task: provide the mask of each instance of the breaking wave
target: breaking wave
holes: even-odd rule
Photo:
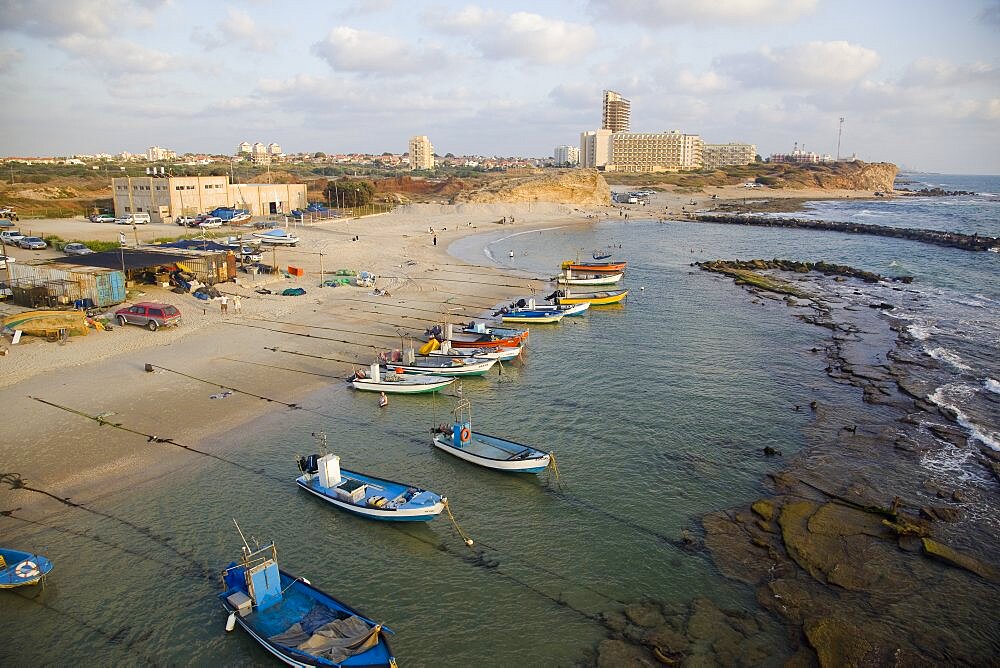
[[[936,360],[947,363],[957,369],[964,371],[970,371],[971,367],[964,363],[961,357],[955,353],[941,347],[937,347],[928,351],[929,355]]]

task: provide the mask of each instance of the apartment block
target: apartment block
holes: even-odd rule
[[[149,161],[158,161],[163,160],[174,159],[178,156],[175,151],[170,150],[157,146],[152,146],[147,149],[145,157]]]
[[[553,154],[554,156],[554,163],[557,165],[577,165],[580,161],[580,151],[578,147],[567,145],[555,146]]]
[[[756,146],[752,144],[736,143],[728,143],[724,144],[704,144],[702,151],[702,159],[703,167],[707,169],[715,169],[730,165],[746,165],[755,162],[757,153]]]
[[[600,130],[581,132],[580,139],[579,162],[581,167],[599,169],[604,169],[611,161],[611,142],[612,132],[606,128]]]
[[[153,222],[171,222],[181,215],[191,216],[208,212],[218,207],[234,207],[247,209],[255,216],[290,213],[293,209],[306,207],[306,184],[231,184],[228,176],[197,176],[193,177],[118,177],[112,179],[112,190],[116,217],[120,217],[133,212],[148,212]]]
[[[434,170],[434,165],[433,146],[427,136],[414,136],[409,141],[410,170]]]

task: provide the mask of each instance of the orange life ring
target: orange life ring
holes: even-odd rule
[[[404,374],[405,370],[403,367],[395,367],[395,374],[400,375]]]
[[[36,576],[40,574],[40,571],[35,563],[31,561],[23,561],[15,567],[15,572],[17,576],[23,579]]]
[[[471,435],[470,431],[468,427],[462,427],[460,434],[460,438],[462,442],[469,440]]]

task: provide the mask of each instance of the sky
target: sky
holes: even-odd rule
[[[0,0],[0,155],[30,156],[141,152],[152,144],[183,152],[234,153],[240,141],[278,142],[285,152],[405,152],[411,135],[429,135],[436,153],[545,157],[561,144],[579,145],[579,133],[600,127],[602,90],[613,89],[632,101],[632,131],[653,132],[678,129],[711,143],[754,142],[762,155],[799,148],[836,155],[840,117],[844,119],[840,153],[930,172],[1000,174],[1000,0],[558,0],[454,2],[407,0],[296,1],[112,0]]]

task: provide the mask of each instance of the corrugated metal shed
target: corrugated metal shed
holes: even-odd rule
[[[9,264],[10,282],[15,302],[31,307],[73,304],[78,300],[89,300],[93,305],[101,307],[111,306],[125,301],[125,276],[121,271],[101,267],[79,266],[58,262],[35,264],[18,262]]]

